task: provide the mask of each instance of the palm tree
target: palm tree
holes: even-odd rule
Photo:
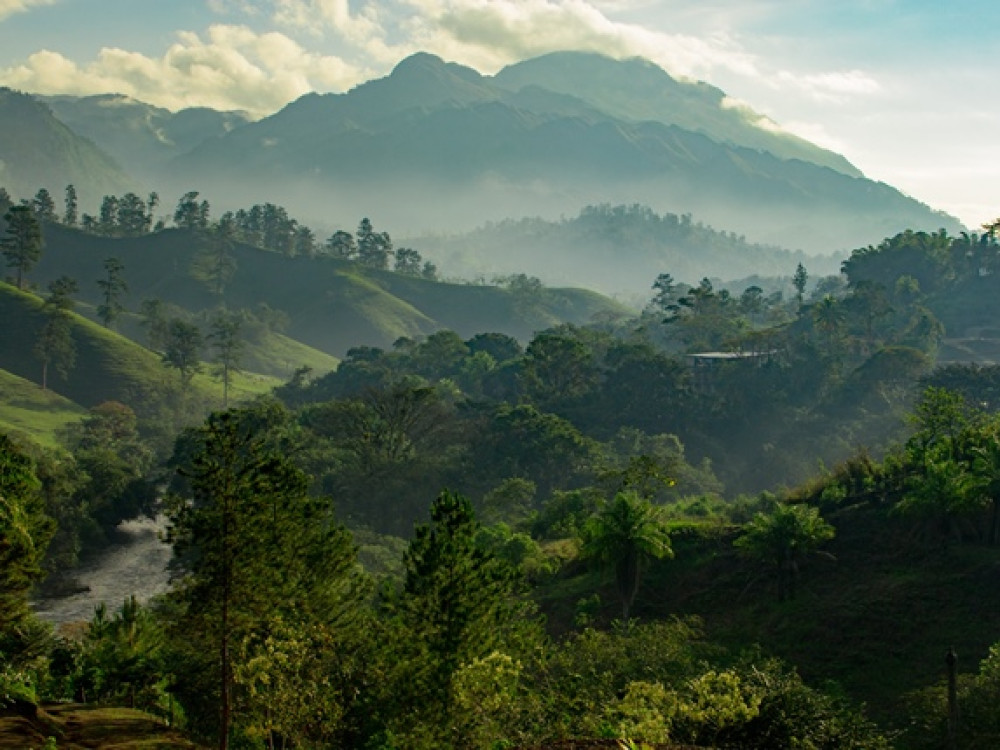
[[[845,313],[839,301],[832,295],[827,294],[819,301],[813,309],[813,318],[815,323],[826,335],[826,341],[828,352],[832,355],[836,349],[842,327],[845,320]]]
[[[634,492],[624,491],[618,493],[610,504],[598,515],[592,518],[585,530],[584,547],[584,557],[614,569],[617,592],[622,603],[624,623],[628,623],[632,604],[639,588],[641,568],[647,560],[668,558],[673,556],[669,535],[657,509]]]
[[[833,538],[835,529],[821,517],[817,509],[810,506],[779,504],[771,514],[758,513],[746,526],[741,536],[736,540],[735,545],[749,555],[763,562],[773,564],[778,575],[779,599],[794,598],[796,581],[798,577],[798,563],[807,553],[815,551],[823,542]]]
[[[975,491],[979,492],[988,501],[992,508],[990,524],[988,535],[988,543],[991,547],[996,545],[1000,534],[1000,433],[992,430],[986,430],[982,436],[984,441],[972,448],[973,457],[971,487]]]

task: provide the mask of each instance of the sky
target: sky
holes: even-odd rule
[[[370,78],[386,75],[405,56],[424,50],[490,75],[509,63],[557,50],[592,50],[620,58],[642,56],[655,62],[676,77],[709,82],[794,133],[843,154],[867,175],[957,217],[972,230],[1000,215],[1000,2],[993,0],[480,0],[0,0],[0,85],[40,94],[120,93],[170,109],[199,105],[268,115],[307,91],[342,92]]]

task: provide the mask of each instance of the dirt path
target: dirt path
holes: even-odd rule
[[[121,708],[98,708],[75,704],[46,704],[33,712],[27,709],[18,714],[12,711],[0,715],[0,750],[41,750],[49,737],[55,738],[58,750],[125,750],[156,747],[160,750],[198,750],[199,747],[162,723],[159,719],[139,711]]]

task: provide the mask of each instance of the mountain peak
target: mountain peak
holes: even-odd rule
[[[444,67],[447,63],[440,57],[431,53],[425,52],[417,52],[401,60],[393,69],[392,75],[405,74],[411,70],[428,69],[440,67]]]
[[[473,69],[456,63],[446,62],[441,58],[433,54],[425,52],[418,52],[401,60],[395,67],[390,75],[390,79],[400,79],[433,77],[438,79],[455,78],[468,82],[481,83],[483,79],[481,75]]]

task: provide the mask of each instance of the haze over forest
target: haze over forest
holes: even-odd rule
[[[0,0],[0,30],[18,31],[0,70],[0,570],[0,747],[427,748],[681,747],[926,749],[991,747],[1000,703],[1000,241],[1000,219],[973,216],[993,194],[928,203],[867,170],[882,127],[915,106],[891,66],[905,54],[897,36],[857,25],[858,18],[898,21],[915,39],[935,19],[941,71],[972,76],[977,61],[938,12],[850,1],[836,11],[811,1],[777,16],[771,3],[605,3],[588,0],[190,1],[118,19],[84,0]],[[943,184],[955,178],[924,140],[895,173],[905,180],[939,168]],[[53,34],[58,28],[105,19],[104,45],[94,54],[80,32]],[[156,52],[182,14],[186,25],[228,18]],[[833,109],[868,113],[868,141]],[[831,40],[868,55],[844,69]],[[115,577],[121,601],[97,601]],[[780,105],[808,119],[780,123]],[[873,102],[892,85],[891,106]]]

